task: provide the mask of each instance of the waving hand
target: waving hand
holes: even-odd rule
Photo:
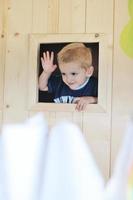
[[[41,57],[41,61],[44,72],[50,74],[54,71],[56,71],[54,70],[58,67],[57,66],[56,64],[53,64],[54,58],[54,52],[51,52],[51,55],[49,51],[48,51],[43,53],[43,57]]]

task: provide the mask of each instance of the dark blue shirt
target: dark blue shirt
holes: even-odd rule
[[[54,95],[54,102],[57,103],[72,103],[75,97],[90,96],[97,97],[98,95],[98,82],[96,78],[92,76],[92,77],[89,78],[89,80],[85,86],[80,89],[73,90],[71,89],[63,82],[61,77],[59,76],[51,76],[48,82],[48,92],[53,93]]]

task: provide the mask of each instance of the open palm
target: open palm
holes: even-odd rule
[[[57,65],[55,64],[53,64],[54,58],[54,52],[51,52],[51,55],[49,51],[43,53],[43,57],[41,57],[41,61],[42,65],[43,68],[46,73],[52,73],[57,67]]]

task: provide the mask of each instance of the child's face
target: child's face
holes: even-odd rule
[[[73,62],[69,62],[71,63],[64,63],[59,66],[62,76],[63,81],[70,89],[74,90],[76,89],[84,83],[88,77],[92,75],[93,71],[93,67],[87,68],[89,69],[81,68],[78,63]]]

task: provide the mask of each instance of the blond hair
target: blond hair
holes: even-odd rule
[[[81,67],[86,68],[90,67],[92,64],[92,56],[91,49],[86,47],[83,43],[72,43],[67,45],[58,53],[57,57],[58,63],[59,65],[64,63],[75,62],[79,64],[80,64]]]

